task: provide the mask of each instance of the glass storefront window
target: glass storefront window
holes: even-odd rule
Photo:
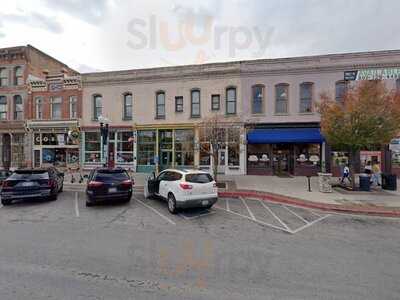
[[[210,150],[210,143],[208,142],[207,135],[204,128],[200,128],[199,134],[200,148],[200,159],[199,164],[202,166],[209,166],[211,161]]]
[[[194,134],[193,130],[175,130],[175,162],[177,166],[194,166]]]
[[[272,167],[271,152],[272,152],[271,145],[267,144],[248,144],[247,149],[247,162],[248,168],[262,168],[266,169]]]
[[[300,144],[296,146],[298,147],[296,161],[298,166],[311,165],[319,166],[320,164],[320,145],[318,144]]]
[[[133,133],[131,132],[118,132],[117,137],[117,162],[120,163],[129,163],[133,162],[133,142],[129,139],[133,137]]]
[[[140,165],[154,165],[154,158],[156,151],[156,131],[152,130],[144,130],[142,131],[138,131],[137,136],[137,164]]]
[[[100,132],[86,132],[85,135],[85,162],[89,162],[97,163],[101,161],[101,154],[100,156],[101,148],[101,143]]]
[[[237,128],[229,128],[228,131],[228,165],[231,166],[239,166],[240,164],[240,148],[239,144],[240,134],[240,130]]]

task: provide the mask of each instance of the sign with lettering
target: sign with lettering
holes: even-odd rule
[[[63,89],[63,83],[53,82],[54,83],[49,83],[48,87],[49,91],[54,92],[58,91],[62,91]]]
[[[359,81],[360,80],[391,80],[389,79],[395,80],[400,79],[400,68],[382,68],[380,69],[365,69],[350,71],[345,71],[344,74],[344,79],[350,81],[355,80]]]

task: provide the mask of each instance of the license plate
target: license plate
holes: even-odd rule
[[[203,200],[202,203],[202,205],[208,205],[209,203],[209,201],[207,200]]]
[[[24,187],[30,187],[34,185],[34,183],[32,182],[23,182],[22,185]]]
[[[117,192],[117,188],[109,188],[108,192],[109,190],[109,193],[116,193]]]

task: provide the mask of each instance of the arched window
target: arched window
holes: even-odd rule
[[[289,84],[283,83],[275,85],[275,90],[276,99],[275,104],[275,113],[278,114],[287,114],[288,112],[289,91]]]
[[[226,114],[236,114],[237,104],[237,98],[236,87],[228,87],[226,90]]]
[[[163,91],[158,91],[156,94],[156,118],[159,119],[165,119],[165,92]]]
[[[311,82],[307,82],[300,84],[300,113],[307,113],[312,112],[313,100],[313,83]]]
[[[344,101],[344,97],[346,92],[346,85],[345,81],[337,81],[335,87],[335,100],[338,102],[342,102]]]
[[[93,96],[93,118],[94,120],[98,120],[98,119],[102,114],[102,101],[103,103],[102,95],[97,94]]]
[[[8,70],[5,68],[0,68],[0,87],[3,86],[8,86]]]
[[[24,84],[23,75],[23,71],[22,67],[18,67],[20,66],[16,67],[15,66],[14,73],[14,84],[18,86],[22,85]]]
[[[264,112],[263,105],[264,107],[264,85],[254,85],[252,88],[252,114],[260,114]]]
[[[14,101],[14,120],[23,120],[23,112],[24,114],[23,105],[23,100],[21,96],[19,95],[15,95],[13,99]]]
[[[200,90],[198,89],[193,89],[191,92],[191,117],[197,118],[195,117],[200,117]]]
[[[132,120],[133,114],[133,109],[132,111],[133,103],[133,98],[131,93],[125,93],[123,96],[123,119],[126,120]]]

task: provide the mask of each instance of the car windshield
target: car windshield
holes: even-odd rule
[[[213,179],[211,175],[210,174],[202,173],[196,173],[194,174],[187,174],[185,177],[187,182],[194,183],[208,183],[213,181]]]
[[[49,179],[49,175],[47,171],[37,171],[34,170],[30,171],[17,171],[10,176],[9,179],[12,180],[36,180]]]
[[[121,181],[129,179],[129,177],[125,170],[100,170],[98,171],[97,172],[95,178],[96,181],[112,181],[110,180],[117,181]]]

